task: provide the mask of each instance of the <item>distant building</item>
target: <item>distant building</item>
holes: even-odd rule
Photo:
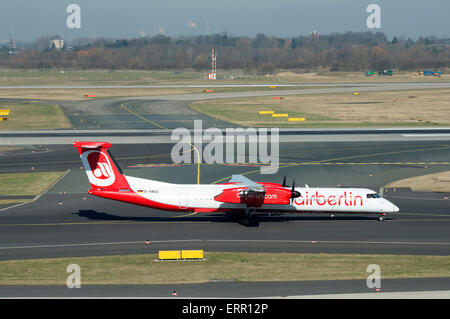
[[[440,49],[449,49],[450,47],[450,39],[438,39],[440,40],[432,41],[434,42],[430,45],[433,47]]]
[[[318,31],[314,30],[314,32],[313,30],[310,36],[312,39],[317,39],[319,38],[319,34]]]
[[[50,39],[50,49],[54,49],[61,50],[64,46],[64,39],[60,38]]]

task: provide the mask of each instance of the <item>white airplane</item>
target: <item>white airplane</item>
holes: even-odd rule
[[[196,212],[234,212],[241,215],[243,224],[248,225],[255,213],[267,212],[288,213],[326,213],[334,215],[336,213],[360,213],[377,214],[380,221],[384,220],[386,213],[398,212],[399,208],[370,189],[358,188],[329,188],[295,187],[295,181],[291,188],[286,185],[286,177],[282,184],[252,181],[241,175],[233,175],[230,182],[216,185],[200,184],[174,184],[139,178],[129,176],[125,176],[109,151],[111,144],[107,142],[90,142],[78,141],[73,144],[78,150],[83,164],[92,187],[88,192],[93,195],[106,198],[167,211]]]

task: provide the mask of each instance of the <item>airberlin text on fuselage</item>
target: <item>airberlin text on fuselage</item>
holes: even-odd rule
[[[278,198],[277,194],[270,194],[258,193],[242,194],[238,192],[237,194],[237,198],[250,199],[276,199]]]
[[[303,195],[295,199],[294,202],[296,205],[303,206],[311,206],[316,204],[320,206],[327,204],[331,206],[336,206],[334,205],[343,206],[363,206],[363,199],[360,195],[352,196],[352,192],[347,193],[346,191],[341,195],[328,195],[328,196],[321,194],[317,191],[310,194],[306,191],[304,197]]]

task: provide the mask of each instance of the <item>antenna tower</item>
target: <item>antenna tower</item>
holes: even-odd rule
[[[211,57],[211,73],[209,73],[208,78],[208,79],[212,80],[216,80],[216,57],[214,48],[212,48]]]

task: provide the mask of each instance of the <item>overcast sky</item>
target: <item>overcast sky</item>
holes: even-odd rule
[[[191,35],[226,32],[232,35],[248,35],[253,36],[258,33],[286,37],[309,34],[315,29],[321,34],[351,31],[367,31],[366,19],[370,14],[365,11],[369,4],[378,4],[381,9],[381,28],[371,30],[384,32],[388,37],[403,36],[416,39],[420,36],[434,35],[440,37],[450,37],[450,0],[280,0],[121,0],[0,0],[0,40],[9,40],[11,26],[13,27],[15,39],[19,41],[29,41],[45,35],[58,34],[68,40],[85,37],[94,37],[128,38],[146,35],[151,36],[160,31],[170,36]],[[73,3],[81,7],[81,28],[69,29],[65,23],[69,15],[66,11],[67,6]]]

